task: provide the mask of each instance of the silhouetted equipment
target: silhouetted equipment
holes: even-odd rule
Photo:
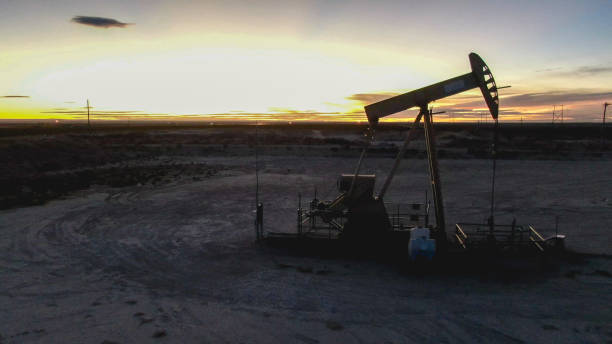
[[[379,194],[380,200],[384,197],[406,148],[414,136],[414,132],[423,117],[428,160],[430,181],[432,189],[436,221],[436,227],[434,231],[434,237],[439,243],[444,245],[446,241],[445,226],[444,206],[436,152],[435,140],[431,118],[432,114],[428,109],[428,104],[433,101],[457,94],[474,88],[479,87],[493,119],[497,121],[499,108],[499,102],[496,83],[490,69],[482,59],[476,53],[470,53],[469,58],[472,71],[468,73],[413,91],[403,94],[366,106],[365,110],[372,130],[376,127],[380,118],[418,106],[420,110],[415,120],[387,178]]]
[[[256,240],[258,241],[263,238],[263,205],[259,199],[259,168],[258,149],[259,137],[258,128],[259,124],[257,121],[255,124],[255,163],[256,185],[255,201],[256,209],[256,215],[255,224]]]
[[[558,105],[554,105],[553,107],[552,120],[552,124],[558,123],[563,124],[564,120],[564,105],[562,104],[561,106],[560,104],[561,110],[560,112],[557,112],[556,107]]]
[[[255,223],[256,239],[258,241],[262,239],[263,235],[263,204],[261,203],[257,203],[256,210],[256,219]]]
[[[363,149],[354,173],[340,175],[337,184],[339,194],[331,201],[319,200],[315,194],[307,209],[303,209],[300,195],[297,216],[297,237],[302,238],[318,238],[339,239],[359,248],[386,250],[390,247],[400,245],[413,258],[431,259],[436,250],[446,251],[448,247],[443,196],[438,165],[432,119],[433,111],[427,108],[430,102],[447,97],[478,87],[481,91],[495,124],[495,133],[492,151],[495,156],[497,138],[499,102],[496,84],[490,69],[476,53],[470,53],[469,57],[471,72],[366,106],[365,110],[369,124],[367,146]],[[399,205],[384,202],[384,198],[408,145],[416,136],[422,119],[428,160],[429,184],[432,190],[436,221],[434,226],[429,223],[429,202]],[[359,174],[368,147],[373,140],[379,119],[413,107],[418,107],[419,111],[379,193],[375,194],[375,175]],[[495,226],[494,216],[495,158],[494,157],[491,202],[491,214],[484,237],[488,247],[494,246],[495,242],[503,240],[500,230],[505,227]],[[476,232],[465,232],[464,225],[456,224],[458,248],[465,249],[482,245],[480,226]],[[516,236],[521,238],[520,243],[524,243],[523,236],[536,248],[544,247],[544,240],[533,228],[525,229],[513,223],[511,230],[512,239]],[[268,233],[272,237],[288,237],[286,233]],[[527,232],[534,234],[529,238]]]
[[[89,99],[87,99],[87,114],[88,122],[88,126],[91,127],[90,120],[90,108],[91,108],[90,106]]]
[[[403,94],[369,105],[365,106],[367,117],[371,127],[375,128],[380,118],[387,116],[415,107],[423,107],[433,101],[448,97],[477,87],[481,89],[483,96],[493,118],[497,119],[498,115],[499,103],[496,84],[492,74],[489,68],[481,58],[476,53],[471,53],[469,56],[472,71],[468,73],[410,92]]]
[[[603,150],[605,146],[606,134],[606,111],[608,106],[612,104],[605,102],[604,105],[604,110],[602,116],[602,137],[601,141],[602,149]]]

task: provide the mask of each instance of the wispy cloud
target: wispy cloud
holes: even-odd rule
[[[572,90],[570,91],[558,91],[534,93],[527,93],[503,98],[500,102],[505,107],[532,106],[542,106],[554,104],[585,102],[589,102],[600,101],[612,98],[612,92],[605,92],[582,90]]]
[[[587,75],[604,74],[611,73],[612,71],[612,66],[583,66],[568,72],[573,75]]]
[[[76,16],[71,19],[72,22],[85,25],[101,28],[109,28],[113,27],[124,28],[130,25],[134,25],[131,23],[127,23],[121,22],[115,19],[109,18],[90,16]]]
[[[550,67],[552,68],[547,68],[536,70],[534,71],[537,73],[544,73],[556,71],[563,69],[560,67]]]
[[[564,77],[584,77],[593,76],[612,73],[612,66],[608,65],[593,65],[589,66],[580,66],[569,69],[565,69],[560,67],[556,67],[536,70],[537,73],[545,73],[551,76]]]
[[[271,113],[277,114],[288,115],[338,115],[342,113],[340,112],[322,112],[314,110],[306,109],[308,110],[301,110],[279,107],[272,107],[268,109]]]
[[[363,104],[369,104],[377,102],[400,94],[401,93],[386,92],[388,93],[364,93],[354,94],[345,98],[348,100],[356,101]]]
[[[3,96],[0,96],[0,98],[30,98],[30,96],[22,95],[7,95]]]
[[[528,107],[532,107],[551,106],[555,104],[563,104],[568,105],[573,103],[578,104],[602,102],[606,100],[612,99],[612,91],[593,90],[585,89],[576,89],[572,90],[541,92],[529,92],[519,93],[503,97],[500,101],[500,106],[503,108]],[[467,97],[464,102],[463,99],[453,99],[452,107],[464,109],[481,108],[485,106],[482,98],[479,96],[471,99]]]
[[[50,111],[41,111],[41,113],[60,114],[85,114],[88,113],[84,110],[72,110],[64,108],[55,108]],[[116,111],[112,110],[107,111],[91,111],[91,115],[110,114],[114,114],[119,115],[123,114],[127,115],[134,114],[141,114],[143,111],[132,111],[118,110]],[[87,107],[82,107],[85,109]]]
[[[527,92],[517,89],[513,93],[503,96],[500,100],[500,117],[504,120],[519,120],[523,118],[530,120],[549,120],[550,113],[542,110],[550,106],[552,112],[553,105],[565,104],[566,112],[571,111],[574,119],[583,120],[592,120],[598,116],[602,102],[612,100],[612,91],[598,89],[569,89],[556,91],[538,92]],[[443,120],[481,120],[481,114],[488,119],[488,111],[481,95],[477,94],[466,94],[462,96],[455,96],[430,104],[438,111],[446,112],[437,116]],[[359,106],[370,104],[393,96],[399,93],[386,92],[388,93],[365,93],[355,94],[345,98],[353,101]],[[407,112],[398,113],[393,119],[412,118],[416,110],[412,109]],[[355,112],[355,117],[359,119],[359,113]]]

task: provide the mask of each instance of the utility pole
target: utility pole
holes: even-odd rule
[[[88,127],[91,127],[90,120],[90,107],[91,109],[89,99],[87,99],[87,107],[86,105],[87,109]]]
[[[602,135],[601,140],[602,150],[604,149],[606,137],[606,111],[608,106],[612,104],[605,102],[604,105],[604,109],[602,117]]]
[[[556,105],[553,106],[552,120],[552,124],[558,123],[563,124],[564,120],[564,105],[563,104],[559,105],[561,108],[561,110],[559,114],[556,110]]]

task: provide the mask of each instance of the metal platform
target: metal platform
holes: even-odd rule
[[[459,247],[466,250],[493,249],[497,249],[502,251],[513,250],[534,250],[537,252],[544,252],[547,246],[546,241],[540,233],[535,230],[532,226],[523,226],[514,224],[506,225],[497,225],[470,223],[456,223],[454,236]]]

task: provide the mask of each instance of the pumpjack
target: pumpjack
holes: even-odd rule
[[[337,181],[338,195],[332,201],[320,200],[315,196],[304,210],[300,197],[297,215],[297,237],[338,239],[356,247],[373,246],[386,250],[390,243],[407,248],[411,258],[425,257],[430,260],[436,252],[449,250],[449,242],[446,230],[444,203],[437,158],[431,109],[427,108],[431,102],[476,88],[480,89],[495,124],[494,154],[496,145],[499,106],[498,87],[490,69],[478,54],[472,52],[469,56],[471,71],[465,74],[365,106],[368,123],[367,139],[354,172],[350,174],[342,174]],[[424,128],[428,162],[428,169],[435,216],[435,226],[429,222],[430,202],[401,205],[392,205],[384,201],[386,194],[408,146],[415,137],[422,120]],[[369,145],[373,142],[379,119],[418,106],[419,111],[407,134],[404,142],[380,191],[375,195],[375,175],[360,174],[361,167]],[[482,243],[509,242],[507,235],[503,241],[499,232],[510,232],[523,243],[544,249],[546,240],[531,227],[525,228],[512,224],[511,229],[494,225],[494,180],[491,198],[491,215],[487,223],[482,225],[466,224],[457,224],[454,242],[462,249],[477,247]],[[466,225],[476,228],[470,233],[466,233]],[[520,242],[513,239],[512,246]],[[282,234],[268,233],[274,237]]]

